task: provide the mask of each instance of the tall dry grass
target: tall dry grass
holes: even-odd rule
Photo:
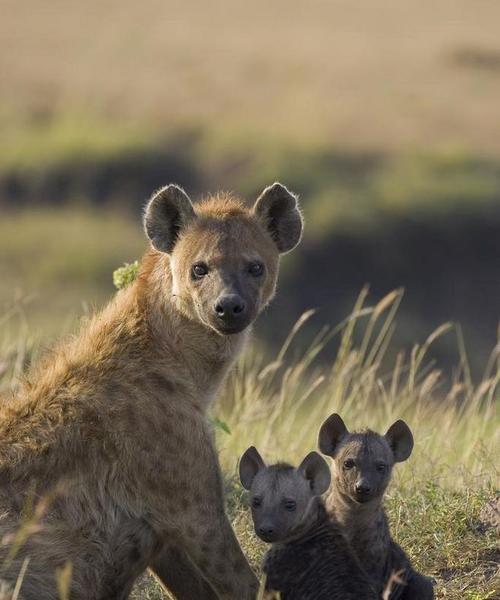
[[[500,449],[500,430],[497,412],[500,386],[500,343],[493,348],[480,382],[472,381],[460,328],[448,322],[430,334],[426,341],[407,352],[396,353],[393,364],[388,360],[402,292],[396,289],[374,306],[367,306],[367,290],[363,290],[350,314],[336,327],[321,329],[306,350],[300,350],[299,335],[302,327],[313,315],[312,311],[304,314],[294,326],[277,355],[270,359],[261,353],[251,350],[241,359],[214,408],[213,420],[216,426],[221,461],[227,477],[228,508],[235,530],[252,565],[258,569],[265,547],[254,537],[243,494],[234,477],[238,458],[249,445],[257,445],[269,461],[280,458],[295,462],[316,445],[317,432],[324,418],[335,411],[340,413],[350,428],[368,427],[383,432],[395,419],[404,418],[412,428],[416,443],[412,458],[395,469],[395,483],[388,492],[388,510],[394,534],[419,569],[434,576],[438,582],[436,598],[482,600],[493,598],[498,591],[498,557],[494,532],[480,533],[477,524],[484,501],[499,486],[499,472],[496,459]],[[10,394],[38,351],[29,334],[22,306],[16,306],[0,320],[0,330],[12,331],[12,320],[19,324],[19,335],[12,337],[0,335],[0,394]],[[429,351],[436,340],[443,335],[455,335],[461,358],[451,378],[447,378],[429,358]],[[152,578],[144,578],[134,591],[131,598],[157,600],[168,598]],[[38,510],[34,506],[33,517],[22,524],[12,546],[18,549],[37,520]],[[70,594],[71,574],[69,565],[58,575],[62,600]],[[325,364],[321,355],[325,346],[336,342],[339,346],[334,364]],[[18,598],[24,575],[21,571],[14,590],[8,591],[0,586],[0,599]]]
[[[460,327],[447,322],[430,334],[423,344],[414,346],[409,352],[398,352],[392,366],[388,366],[387,356],[402,295],[400,290],[390,293],[374,306],[366,306],[367,290],[363,290],[349,316],[338,327],[322,329],[306,350],[298,353],[294,341],[302,326],[313,315],[312,311],[304,314],[293,328],[276,357],[268,362],[261,354],[250,352],[241,360],[216,408],[217,416],[229,429],[229,435],[223,431],[218,433],[222,461],[227,471],[234,469],[237,458],[251,444],[257,445],[269,458],[299,459],[306,451],[316,447],[316,436],[322,421],[333,412],[339,412],[350,428],[369,427],[382,433],[396,419],[405,418],[414,433],[416,444],[412,459],[396,471],[401,481],[412,479],[422,481],[429,479],[454,487],[465,484],[479,486],[498,484],[498,466],[496,461],[500,448],[500,430],[497,410],[500,397],[500,343],[493,349],[481,380],[476,383],[472,381]],[[445,335],[456,335],[461,361],[449,380],[428,357],[429,349],[438,338]],[[323,364],[320,351],[339,337],[339,347],[334,364]]]
[[[323,420],[333,412],[339,412],[350,428],[368,427],[383,432],[395,419],[404,418],[413,430],[416,442],[413,459],[398,472],[405,478],[431,473],[445,483],[454,485],[474,481],[477,486],[498,484],[499,471],[496,461],[500,448],[500,429],[497,409],[500,398],[500,342],[493,348],[480,381],[472,381],[460,327],[451,323],[444,324],[430,334],[424,343],[396,354],[392,365],[388,364],[388,354],[402,296],[402,290],[393,291],[372,307],[366,304],[368,290],[361,292],[351,313],[336,327],[323,327],[305,350],[298,348],[297,337],[302,327],[313,315],[313,311],[305,312],[293,327],[276,356],[269,359],[265,353],[250,349],[242,358],[231,376],[214,409],[222,464],[230,472],[234,469],[237,459],[248,445],[255,444],[270,457],[297,459],[306,451],[316,446],[316,434]],[[27,323],[23,303],[18,303],[0,319],[0,330],[5,329],[10,334],[0,336],[0,393],[5,394],[16,388],[17,383],[39,351]],[[454,334],[461,359],[451,377],[447,377],[428,357],[429,350],[438,337]],[[332,364],[325,364],[320,353],[329,343],[339,343],[336,358]],[[17,322],[18,336],[11,336],[12,320]]]

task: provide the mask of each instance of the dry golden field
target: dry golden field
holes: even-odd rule
[[[496,0],[370,0],[358,3],[341,0],[220,0],[66,1],[0,0],[0,395],[12,391],[35,358],[60,335],[76,330],[78,319],[104,303],[113,294],[112,271],[124,262],[139,259],[146,245],[138,213],[154,187],[176,180],[195,196],[224,187],[252,199],[262,187],[279,178],[300,194],[307,224],[301,248],[284,260],[277,297],[261,320],[252,346],[238,364],[212,411],[227,489],[228,512],[245,551],[257,572],[265,548],[253,534],[244,493],[235,478],[237,459],[248,445],[255,443],[267,458],[297,461],[316,445],[317,428],[328,413],[339,411],[351,427],[369,426],[381,431],[395,418],[405,418],[415,432],[416,444],[411,460],[397,468],[386,502],[393,531],[418,568],[435,578],[438,600],[500,600],[498,533],[482,522],[483,507],[499,490],[500,421],[498,415],[500,380],[498,245],[500,221],[500,2]],[[148,575],[132,593],[135,600],[163,600],[165,595]]]
[[[404,418],[415,435],[415,448],[409,460],[395,468],[394,480],[388,491],[386,504],[394,536],[407,552],[416,566],[436,580],[436,600],[494,600],[500,597],[500,551],[498,547],[498,531],[485,523],[483,511],[486,503],[498,493],[500,473],[496,458],[500,451],[500,427],[498,413],[500,374],[500,345],[493,351],[480,382],[473,384],[463,347],[453,381],[446,382],[438,367],[430,364],[428,354],[434,344],[454,327],[447,323],[427,337],[423,344],[414,344],[410,355],[400,351],[391,366],[384,367],[384,358],[391,347],[401,292],[392,292],[376,305],[369,305],[365,290],[342,323],[319,331],[310,347],[303,347],[296,341],[298,332],[313,316],[311,312],[303,315],[291,330],[280,351],[268,359],[253,346],[238,363],[211,412],[225,479],[228,512],[239,539],[251,563],[258,573],[265,546],[253,532],[247,496],[237,481],[237,460],[249,445],[256,445],[268,461],[285,460],[297,464],[306,453],[316,448],[318,430],[325,417],[333,412],[339,412],[350,429],[368,426],[382,433],[396,418]],[[40,351],[25,335],[20,318],[11,314],[0,318],[0,394],[15,388],[26,367]],[[166,596],[150,575],[145,575],[132,593],[133,600],[166,600]],[[322,350],[336,338],[340,341],[339,350],[332,364],[324,364],[317,359]],[[17,338],[8,333],[8,321],[20,327]]]
[[[281,339],[299,313],[317,305],[330,323],[341,319],[363,285],[370,282],[376,299],[396,287],[405,286],[408,292],[402,308],[402,341],[407,345],[449,318],[462,323],[475,368],[480,370],[494,343],[498,312],[489,298],[498,294],[492,249],[499,222],[500,192],[500,4],[491,0],[377,0],[361,3],[332,0],[252,2],[128,0],[25,2],[0,0],[0,306],[8,311],[16,297],[35,296],[27,312],[41,336],[65,331],[60,315],[79,315],[82,303],[100,303],[111,290],[110,271],[124,261],[139,258],[143,247],[138,215],[140,206],[155,187],[176,180],[194,195],[228,188],[250,199],[271,181],[279,178],[301,195],[307,223],[304,251],[309,265],[335,258],[332,281],[311,273],[297,264],[288,270],[292,277],[283,281]],[[134,210],[132,225],[101,211],[103,205],[113,202],[119,209]],[[96,211],[66,209],[60,204],[98,204]],[[31,212],[33,205],[58,205],[43,215]],[[31,211],[29,217],[14,214],[19,206]],[[32,256],[32,246],[46,249]],[[16,230],[25,224],[24,240]],[[310,298],[300,292],[311,288]]]
[[[0,26],[1,125],[4,129],[21,120],[35,120],[61,113],[102,116],[115,122],[136,121],[155,130],[185,123],[207,124],[216,131],[238,127],[254,132],[260,130],[293,137],[320,137],[349,148],[395,149],[448,144],[462,146],[475,153],[500,153],[499,105],[500,101],[500,4],[492,0],[375,0],[356,4],[345,0],[201,1],[146,0],[139,2],[108,0],[82,2],[55,0],[49,2],[2,0]]]

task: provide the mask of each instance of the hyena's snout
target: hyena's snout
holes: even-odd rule
[[[372,498],[373,492],[373,487],[370,481],[366,478],[359,477],[354,486],[355,488],[355,492],[357,500],[362,502],[367,501]]]
[[[218,326],[226,333],[237,333],[243,330],[249,323],[249,315],[248,304],[239,294],[233,293],[220,295],[213,306],[214,316]]]

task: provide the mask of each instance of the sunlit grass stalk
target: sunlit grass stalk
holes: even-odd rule
[[[488,364],[490,378],[473,385],[463,351],[459,349],[461,367],[449,385],[427,356],[436,340],[456,329],[450,322],[440,326],[420,345],[415,345],[406,360],[402,352],[397,353],[392,370],[386,361],[402,291],[397,290],[386,296],[374,307],[365,306],[368,291],[363,289],[350,315],[338,329],[322,330],[304,353],[292,356],[291,349],[299,332],[313,314],[308,312],[297,322],[275,359],[266,363],[249,354],[242,359],[240,367],[230,379],[217,409],[229,426],[233,435],[224,440],[222,457],[240,455],[247,445],[256,444],[269,453],[292,459],[315,447],[317,431],[323,419],[333,411],[340,412],[351,428],[369,427],[383,432],[397,418],[407,419],[415,434],[418,459],[402,467],[401,479],[414,478],[417,470],[455,487],[467,477],[489,484],[498,480],[498,469],[487,459],[499,451],[499,432],[497,415],[499,374],[495,351]],[[339,349],[332,365],[325,365],[319,355],[338,333],[340,337]]]

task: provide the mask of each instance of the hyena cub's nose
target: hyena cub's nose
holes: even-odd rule
[[[371,487],[367,484],[363,482],[356,484],[356,492],[360,494],[367,494],[371,492]]]
[[[262,526],[258,528],[258,531],[259,535],[266,537],[271,536],[274,532],[274,528],[272,527],[266,526]]]
[[[218,318],[229,322],[243,316],[245,312],[245,304],[242,298],[236,294],[231,294],[219,298],[216,303],[214,308]]]

